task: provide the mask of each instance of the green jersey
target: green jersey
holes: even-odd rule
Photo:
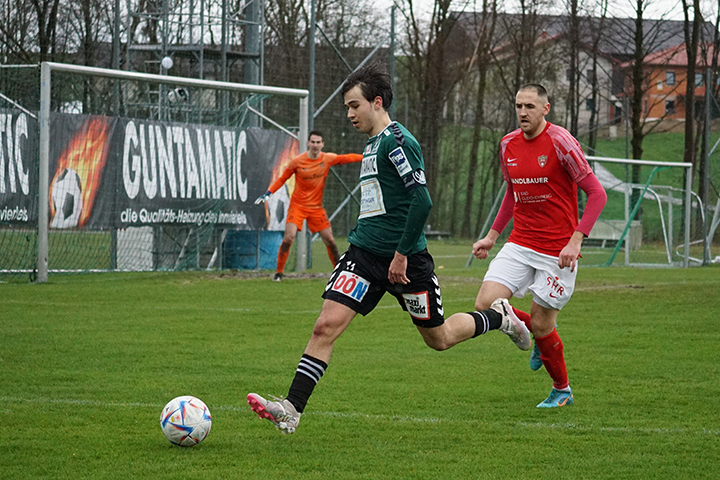
[[[424,226],[432,206],[432,202],[428,193],[424,171],[424,164],[420,145],[408,130],[397,122],[392,122],[379,134],[369,139],[364,151],[360,176],[361,188],[361,200],[360,213],[356,227],[348,233],[348,239],[350,243],[380,256],[392,257],[396,251],[404,255],[416,253],[426,248],[427,241],[424,234]]]

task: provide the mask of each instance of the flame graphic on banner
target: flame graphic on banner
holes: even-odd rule
[[[278,202],[283,203],[282,210],[285,214],[289,206],[289,201],[295,186],[295,176],[293,175],[285,184],[287,191],[287,198],[281,199],[280,195],[273,196],[265,205],[266,223],[269,230],[284,230],[284,218],[273,218],[272,212],[275,211],[278,217],[277,213]],[[285,148],[281,151],[276,160],[273,169],[270,184],[279,178],[284,170],[289,164],[294,157],[298,155],[299,146],[297,140],[289,140],[286,144]]]
[[[51,182],[49,190],[51,227],[58,228],[69,228],[85,225],[91,215],[94,202],[98,192],[109,149],[108,137],[111,129],[108,118],[92,117],[86,120],[75,134],[72,139],[59,158],[55,174]]]

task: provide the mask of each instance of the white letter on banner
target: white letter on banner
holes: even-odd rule
[[[22,135],[27,139],[28,134],[27,119],[26,115],[23,113],[18,116],[15,133],[15,157],[18,179],[19,179],[22,192],[26,195],[29,193],[29,169],[27,172],[23,167],[22,150],[20,147]]]
[[[228,199],[236,199],[236,190],[235,185],[237,174],[235,166],[234,156],[235,132],[226,130],[222,132],[223,134],[223,143],[227,168],[227,193],[226,195]]]
[[[236,159],[237,181],[237,190],[241,201],[245,202],[248,196],[247,179],[242,179],[242,171],[241,167],[243,154],[247,152],[247,140],[245,131],[241,131],[238,140],[235,161]]]
[[[167,127],[166,131],[167,143],[162,135],[162,127],[156,124],[156,135],[158,154],[158,164],[159,170],[158,175],[161,197],[166,198],[165,178],[167,178],[171,193],[172,198],[177,198],[177,185],[173,158],[172,139],[172,134],[171,127]]]
[[[146,126],[141,124],[140,135],[140,144],[142,159],[143,186],[148,199],[154,199],[157,193],[157,185],[158,181],[157,168],[154,140],[154,131],[151,125],[148,129],[148,139],[147,143],[145,135]],[[148,159],[150,163],[148,165]],[[149,154],[148,152],[149,145]]]
[[[183,144],[184,142],[183,127],[179,126],[172,126],[172,141],[177,147],[177,154],[178,176],[180,187],[180,198],[186,198],[185,181],[185,158]],[[170,129],[168,129],[168,135],[170,135]],[[169,138],[167,143],[170,143]]]
[[[215,149],[215,164],[218,200],[221,197],[221,191],[224,190],[225,198],[229,198],[227,184],[227,177],[222,142],[221,137],[221,133],[218,129],[214,131]]]
[[[15,194],[17,190],[16,182],[16,178],[14,164],[13,160],[14,156],[12,126],[12,114],[8,114],[6,121],[7,155],[8,176],[8,180],[10,185],[10,191]]]
[[[141,157],[138,155],[132,155],[132,166],[130,166],[130,147],[136,149],[138,145],[138,137],[136,128],[134,122],[129,121],[125,127],[122,171],[124,187],[128,198],[133,199],[138,195],[140,184],[140,179]],[[134,179],[131,178],[134,173]]]
[[[197,129],[197,134],[199,154],[200,170],[201,192],[203,198],[217,198],[217,185],[216,187],[214,168],[212,158],[210,135],[209,130],[205,129],[203,138],[203,130]]]
[[[5,176],[5,161],[3,143],[3,132],[5,132],[5,128],[6,114],[0,114],[0,193],[6,193]]]
[[[189,129],[184,129],[185,145],[185,151],[187,179],[187,187],[186,198],[192,198],[192,190],[195,189],[195,198],[203,198],[203,191],[201,188],[199,178],[199,171],[195,156],[194,150],[192,144]]]

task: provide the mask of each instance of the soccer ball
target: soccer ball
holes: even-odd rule
[[[77,171],[71,168],[66,168],[56,178],[53,186],[51,199],[55,210],[55,213],[50,223],[50,227],[60,229],[77,227],[83,208],[83,203],[81,187],[81,182]]]
[[[185,447],[190,447],[196,445],[204,440],[210,431],[212,423],[211,415],[205,403],[199,399],[192,396],[180,396],[170,401],[164,408],[160,417],[160,424],[164,435],[173,444]]]

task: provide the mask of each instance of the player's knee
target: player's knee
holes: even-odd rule
[[[475,306],[476,311],[482,311],[490,308],[491,302],[488,302],[483,299],[476,299]]]
[[[442,340],[438,339],[430,339],[426,338],[425,341],[426,345],[434,350],[439,351],[444,351],[450,348],[452,345]]]
[[[321,315],[316,321],[313,330],[312,335],[316,337],[327,337],[332,336],[336,329],[335,322],[325,316]]]

